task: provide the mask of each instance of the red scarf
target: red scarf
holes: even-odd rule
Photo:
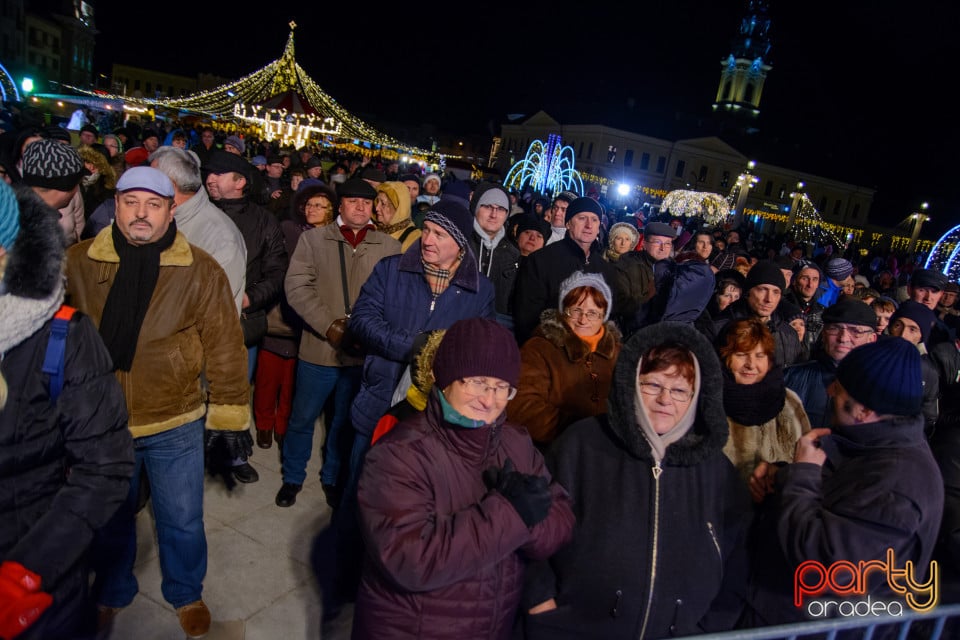
[[[344,237],[351,245],[354,249],[364,240],[367,231],[377,229],[372,222],[368,222],[366,225],[356,232],[346,225],[341,225],[340,228],[341,232]]]

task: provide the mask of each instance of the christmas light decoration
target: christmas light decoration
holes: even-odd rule
[[[925,268],[935,269],[946,275],[953,282],[960,282],[960,224],[943,234],[934,244],[924,265]]]
[[[510,168],[504,181],[505,187],[521,189],[528,185],[537,193],[552,193],[565,190],[580,194],[584,192],[581,175],[575,168],[575,152],[569,145],[562,145],[562,138],[557,134],[549,134],[547,141],[535,140],[531,143],[523,160],[516,163]]]
[[[352,139],[383,148],[423,157],[429,156],[430,152],[401,142],[380,132],[351,114],[317,85],[296,61],[294,43],[295,22],[291,22],[289,36],[282,56],[264,67],[237,80],[206,91],[202,91],[180,98],[153,99],[111,95],[70,86],[75,91],[140,107],[169,109],[203,114],[250,126],[261,131],[267,139],[279,138],[283,144],[298,144],[327,136],[331,146],[345,144]],[[369,149],[368,145],[354,145]]]
[[[715,193],[684,190],[674,190],[665,195],[660,208],[668,211],[672,216],[685,217],[702,217],[710,224],[715,224],[727,217],[730,213],[729,203],[725,197]]]

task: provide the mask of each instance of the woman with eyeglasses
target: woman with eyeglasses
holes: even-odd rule
[[[411,207],[409,190],[404,182],[391,182],[387,181],[380,184],[377,188],[377,197],[375,201],[375,213],[374,222],[379,230],[390,235],[401,242],[401,249],[405,252],[421,235],[421,231],[414,223],[411,217]]]
[[[723,364],[723,404],[729,427],[729,437],[724,447],[724,452],[737,468],[744,482],[748,484],[754,501],[760,503],[766,495],[772,491],[773,475],[779,466],[792,462],[797,440],[812,427],[799,396],[785,385],[783,368],[775,363],[775,340],[763,320],[755,318],[734,321],[725,326],[719,342],[719,354]]]
[[[742,537],[749,519],[749,493],[722,449],[728,434],[723,412],[720,364],[711,342],[689,323],[666,321],[639,329],[624,345],[616,365],[606,414],[576,422],[557,438],[551,449],[551,472],[573,498],[576,523],[572,542],[547,561],[530,566],[524,595],[526,636],[529,640],[578,638],[656,639],[732,629],[743,607],[742,597],[746,576],[746,555]]]
[[[539,325],[521,349],[521,377],[517,395],[506,408],[510,420],[526,427],[535,443],[544,447],[554,440],[567,426],[580,419],[605,413],[614,368],[621,344],[621,333],[610,319],[613,294],[601,274],[577,271],[561,283],[558,308],[543,311]]]
[[[423,411],[401,421],[377,441],[366,455],[358,487],[359,520],[367,555],[354,610],[353,640],[407,637],[509,639],[520,600],[526,563],[546,559],[570,539],[574,519],[568,494],[552,480],[544,462],[523,428],[506,420],[505,408],[518,383],[521,356],[512,333],[492,319],[474,318],[456,322],[446,330],[433,358],[434,385]]]

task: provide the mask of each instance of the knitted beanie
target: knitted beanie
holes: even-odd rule
[[[65,191],[69,191],[79,184],[82,178],[87,172],[80,156],[73,147],[53,139],[42,139],[28,145],[22,156],[22,171],[23,181],[26,185]]]
[[[474,218],[470,213],[467,207],[454,200],[441,198],[438,202],[431,206],[424,218],[424,222],[430,222],[443,228],[455,241],[462,250],[467,247],[467,239],[473,231],[473,222]]]
[[[433,367],[436,386],[443,390],[456,380],[474,376],[500,378],[515,387],[519,384],[520,364],[520,352],[513,334],[497,322],[486,318],[471,318],[455,322],[446,332],[434,356]]]
[[[511,207],[509,198],[507,193],[501,186],[497,185],[481,184],[476,189],[470,205],[472,211],[475,215],[481,205],[494,205],[504,208],[508,213]]]
[[[598,201],[592,198],[586,197],[580,197],[570,203],[565,213],[565,222],[569,222],[573,217],[580,213],[585,212],[594,213],[598,219],[603,218],[603,209]]]
[[[608,320],[610,316],[613,303],[613,299],[611,290],[601,274],[577,271],[561,282],[558,303],[558,310],[562,314],[564,310],[563,305],[563,300],[571,290],[580,287],[589,287],[599,291],[607,302],[604,318],[604,322]]]
[[[836,379],[855,400],[878,413],[906,416],[919,414],[921,410],[923,391],[920,356],[918,349],[908,341],[898,338],[886,338],[852,349],[838,366]]]
[[[921,340],[925,345],[930,335],[932,326],[936,321],[936,315],[925,305],[912,300],[907,300],[899,304],[897,309],[890,318],[891,327],[895,321],[900,318],[906,318],[915,322],[918,326],[921,332]]]
[[[746,276],[745,291],[760,285],[773,285],[783,290],[785,287],[785,278],[779,266],[770,260],[761,260],[752,266],[749,270]]]
[[[232,146],[238,150],[242,154],[245,150],[245,143],[239,136],[235,135],[231,135],[226,138],[224,142],[224,146],[228,145]]]
[[[853,265],[847,260],[843,258],[833,258],[826,263],[824,270],[828,277],[838,282],[844,280],[852,274],[854,270]]]

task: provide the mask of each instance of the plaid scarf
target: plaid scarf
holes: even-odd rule
[[[459,264],[459,259],[454,264],[453,269],[442,269],[426,264],[421,258],[421,262],[424,270],[424,277],[431,289],[434,301],[448,288],[451,278]]]

